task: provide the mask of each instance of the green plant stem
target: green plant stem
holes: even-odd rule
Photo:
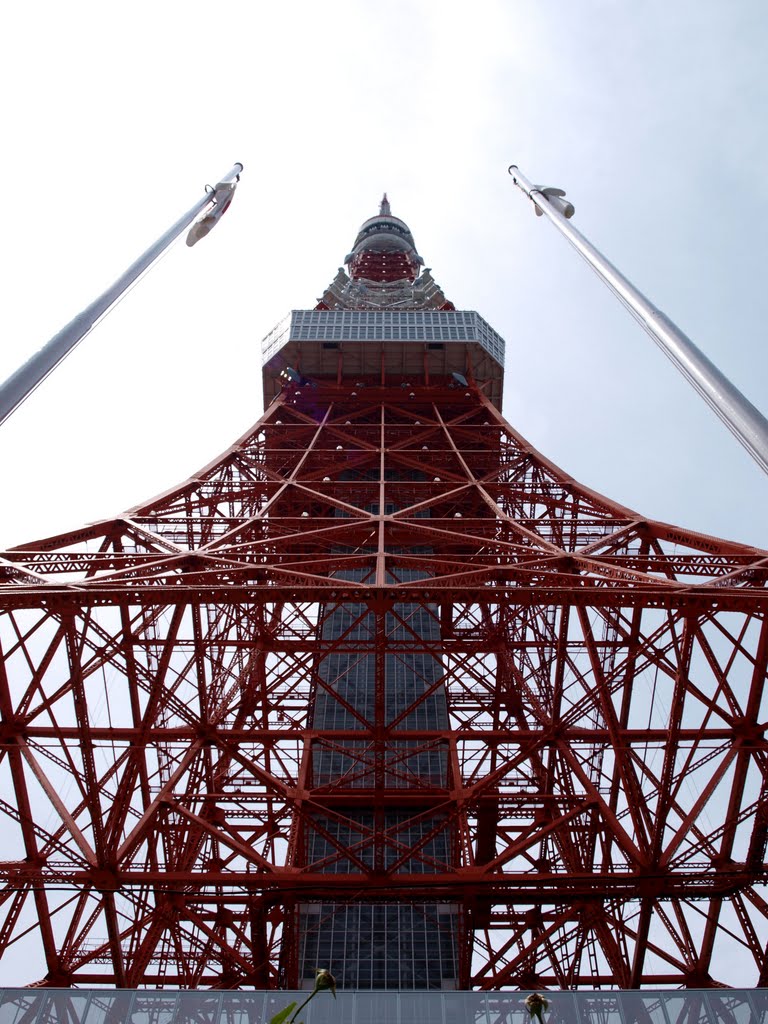
[[[289,1024],[293,1024],[297,1017],[300,1012],[317,993],[319,989],[315,988],[305,1000],[295,1011],[290,1019]]]

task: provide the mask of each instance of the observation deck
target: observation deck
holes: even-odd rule
[[[446,384],[457,373],[480,387],[497,409],[501,409],[505,341],[477,312],[449,310],[296,310],[283,319],[263,341],[263,379],[265,407],[280,393],[283,383],[279,375],[287,366],[308,381],[353,385],[358,381],[381,386]]]

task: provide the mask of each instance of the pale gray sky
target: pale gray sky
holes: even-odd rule
[[[2,138],[4,330],[0,374],[4,377],[93,298],[237,159],[246,167],[233,207],[216,231],[192,251],[177,246],[0,431],[5,500],[0,507],[0,545],[10,545],[117,513],[189,475],[233,440],[260,415],[260,340],[289,308],[312,307],[386,189],[395,213],[409,223],[425,261],[458,308],[477,309],[507,340],[506,418],[571,475],[647,515],[768,547],[768,482],[694,393],[549,224],[535,218],[505,170],[514,161],[536,182],[563,186],[576,204],[576,225],[701,346],[764,412],[768,412],[768,291],[764,285],[768,196],[767,6],[763,0],[625,0],[325,2],[203,4],[198,2],[48,2],[9,7],[4,16]]]
[[[768,412],[768,291],[764,284],[768,220],[768,46],[766,0],[479,0],[250,2],[42,0],[6,6],[0,71],[2,140],[4,326],[0,373],[3,378],[100,292],[237,159],[246,167],[233,207],[213,234],[192,250],[175,247],[0,431],[0,545],[6,546],[113,515],[188,476],[237,438],[261,412],[260,340],[289,308],[312,307],[385,190],[412,230],[425,261],[458,308],[476,309],[507,339],[506,417],[542,451],[581,481],[648,515],[768,547],[768,482],[701,401],[549,224],[537,219],[506,173],[513,161],[535,182],[563,186],[576,204],[576,225],[707,352],[764,412]],[[18,962],[5,961],[4,978],[16,980]]]

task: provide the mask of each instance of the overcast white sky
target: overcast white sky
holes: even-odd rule
[[[537,219],[506,173],[513,161],[535,182],[565,187],[576,206],[575,224],[699,345],[764,412],[768,412],[768,289],[765,285],[768,218],[768,5],[765,0],[375,0],[201,3],[196,0],[41,0],[5,5],[0,83],[3,313],[0,378],[4,378],[109,284],[237,159],[246,167],[233,207],[213,234],[192,250],[176,246],[0,431],[0,546],[8,546],[118,513],[188,476],[232,442],[261,414],[260,341],[288,309],[313,307],[384,191],[412,229],[424,260],[458,308],[477,309],[507,340],[506,418],[576,479],[652,517],[768,547],[768,481],[624,310],[546,221]],[[5,978],[16,979],[16,963],[6,962]]]
[[[768,291],[764,283],[768,225],[766,0],[613,0],[358,2],[83,2],[9,5],[4,14],[2,63],[3,321],[0,374],[3,378],[88,303],[238,159],[246,168],[233,207],[213,234],[193,250],[176,246],[0,431],[0,544],[7,546],[117,513],[191,474],[229,444],[261,414],[260,340],[289,308],[312,307],[386,188],[395,214],[408,221],[425,262],[458,308],[477,309],[507,340],[506,417],[540,449],[578,479],[647,515],[768,547],[768,481],[683,380],[549,224],[537,219],[505,171],[513,161],[534,181],[565,187],[576,205],[576,225],[677,322],[764,412],[768,411]]]

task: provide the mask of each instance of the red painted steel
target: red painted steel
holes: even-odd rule
[[[120,518],[8,551],[2,560],[1,777],[0,952],[7,956],[31,929],[42,955],[34,979],[45,985],[277,986],[288,982],[294,950],[281,948],[299,904],[320,899],[437,900],[462,907],[461,984],[479,988],[728,984],[717,957],[739,951],[755,984],[768,984],[766,876],[766,769],[767,553],[647,520],[579,485],[530,448],[476,388],[413,385],[414,399],[370,381],[353,396],[348,386],[289,387],[245,437],[189,481]],[[377,868],[338,874],[291,866],[304,823],[322,816],[342,822],[354,804],[311,782],[309,754],[362,735],[361,773],[401,737],[450,752],[448,788],[355,792],[358,806],[412,807],[413,816],[449,816],[457,841],[454,863],[411,876]],[[307,712],[321,654],[385,650],[397,655],[426,650],[443,661],[451,727],[423,732],[365,724],[364,732],[310,730]],[[320,623],[343,601],[374,612],[380,625],[367,640],[321,639]],[[440,642],[426,641],[402,619],[397,636],[384,635],[385,613],[416,604],[440,619]],[[384,832],[366,840],[396,847],[397,837]],[[361,582],[343,582],[332,574],[357,569]],[[424,574],[423,582],[401,581],[406,570]]]
[[[15,548],[0,557],[0,950],[21,980],[46,985],[273,987],[297,985],[299,908],[318,902],[436,903],[460,910],[459,985],[480,988],[768,985],[768,759],[767,755],[768,553],[643,518],[577,483],[535,451],[500,415],[482,381],[459,387],[438,349],[421,339],[411,351],[424,372],[391,381],[383,350],[376,378],[360,371],[354,347],[331,360],[332,373],[299,388],[288,381],[256,426],[192,479],[118,518]],[[365,222],[348,261],[359,281],[339,271],[318,309],[453,309],[422,264],[407,226],[391,215],[385,195],[378,217]],[[376,669],[372,721],[347,704],[357,729],[314,728],[313,700],[324,688],[334,693],[333,667],[373,653]],[[385,658],[441,668],[442,676],[390,722],[384,715]],[[446,729],[412,728],[417,707],[444,686],[449,709]],[[312,777],[323,750],[352,763],[343,788]],[[437,752],[448,773],[413,777],[417,751]],[[453,841],[447,864],[435,857],[437,831]],[[322,834],[323,857],[312,864],[305,839]]]
[[[350,262],[349,269],[350,277],[357,279],[361,278],[381,282],[389,282],[405,280],[413,282],[419,273],[419,265],[412,260],[407,252],[365,252],[354,257]]]

